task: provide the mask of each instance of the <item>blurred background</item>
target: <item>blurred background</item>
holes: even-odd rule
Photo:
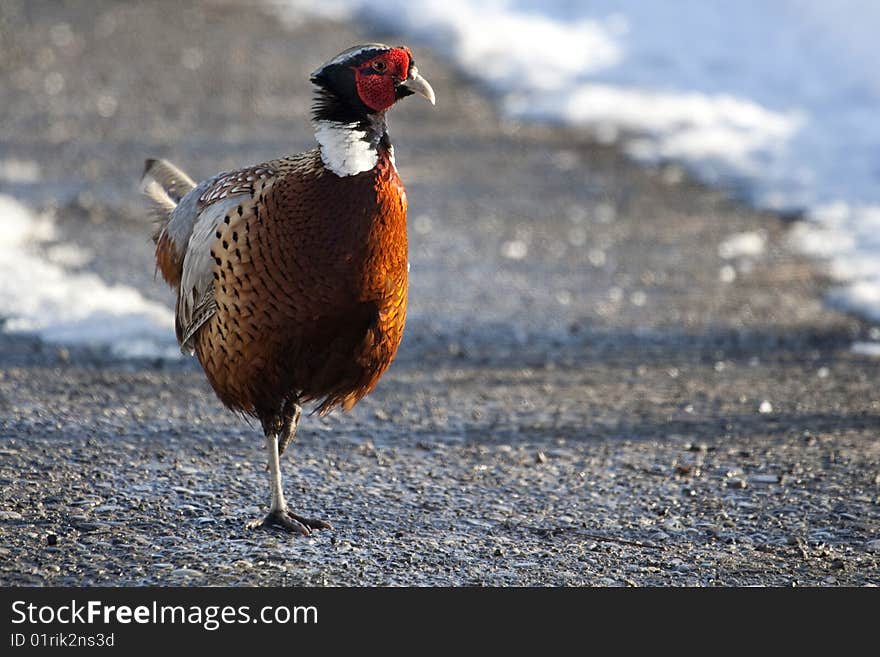
[[[139,213],[133,186],[141,159],[158,153],[188,164],[196,177],[310,146],[306,73],[352,36],[334,33],[330,23],[346,25],[364,34],[392,34],[443,61],[443,74],[463,78],[482,95],[450,110],[440,122],[420,107],[401,110],[421,124],[405,137],[416,156],[403,164],[411,182],[421,184],[433,162],[414,139],[467,140],[467,130],[443,122],[471,113],[471,130],[491,121],[508,134],[542,125],[564,127],[575,139],[615,147],[636,161],[662,167],[670,183],[691,175],[760,210],[771,210],[786,219],[807,219],[790,230],[790,247],[830,261],[827,271],[841,283],[826,297],[833,305],[868,318],[880,319],[880,122],[880,85],[872,27],[880,22],[880,8],[870,0],[747,2],[513,1],[367,2],[344,0],[320,3],[268,0],[262,3],[219,1],[166,10],[186,27],[186,40],[139,25],[142,12],[132,3],[99,3],[87,10],[73,3],[9,1],[3,4],[3,118],[0,137],[0,191],[5,225],[1,304],[7,331],[35,331],[51,342],[110,346],[118,354],[173,356],[167,295],[143,288],[136,271],[148,269],[149,248],[108,248],[128,217]],[[601,240],[591,240],[580,222],[589,214],[613,222],[616,201],[604,198],[592,212],[582,204],[565,203],[572,234],[554,249],[582,251],[593,269],[610,266]],[[530,218],[528,209],[504,213],[508,231],[490,249],[504,260],[530,262],[541,233],[531,221],[514,227],[510,216]],[[249,39],[246,27],[223,26],[224,18],[267,12],[298,33],[281,47]],[[558,148],[538,180],[550,182],[558,171],[584,168],[579,153]],[[767,236],[761,231],[739,237],[724,248],[729,258],[764,252]],[[546,292],[563,300],[551,310],[567,313],[565,300],[589,293],[576,282]],[[416,202],[413,229],[418,236],[440,226]],[[304,36],[303,25],[321,25],[329,43]],[[489,102],[481,118],[467,103]],[[721,272],[722,280],[735,278],[735,262]],[[453,169],[469,154],[463,142]],[[445,247],[459,252],[470,245],[448,243]],[[637,301],[648,292],[631,290]],[[428,290],[444,284],[431,278]],[[529,297],[529,288],[511,292]]]
[[[283,576],[293,583],[710,583],[877,582],[877,484],[880,414],[876,380],[880,341],[880,76],[877,34],[880,4],[872,0],[672,1],[280,0],[119,1],[3,0],[0,4],[0,432],[0,482],[0,547],[22,556],[4,560],[5,581],[69,583],[276,582],[276,567],[222,570],[217,563],[262,560],[268,543],[279,563],[299,563]],[[154,275],[152,228],[138,185],[145,157],[168,157],[196,179],[314,147],[308,73],[344,48],[371,40],[408,45],[437,94],[437,108],[411,98],[388,115],[398,168],[409,197],[410,295],[407,329],[397,359],[374,392],[349,414],[307,419],[296,447],[296,485],[311,506],[343,521],[339,545],[278,543],[241,532],[258,511],[264,476],[255,430],[220,408],[195,360],[180,356],[173,332],[173,295]],[[34,549],[47,525],[72,547],[50,555]],[[655,547],[598,544],[580,535],[584,527]],[[387,554],[401,556],[392,577]]]

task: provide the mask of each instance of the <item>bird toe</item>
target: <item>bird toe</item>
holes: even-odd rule
[[[332,525],[328,522],[323,520],[304,517],[294,513],[288,509],[287,514],[290,518],[303,525],[313,530],[332,529]]]
[[[280,529],[292,533],[307,536],[312,533],[308,526],[290,515],[288,511],[278,509],[271,511],[261,520],[252,522],[248,527],[254,529],[260,528],[265,529]]]

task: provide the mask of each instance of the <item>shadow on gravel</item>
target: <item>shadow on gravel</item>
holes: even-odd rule
[[[717,437],[717,447],[722,446],[725,440],[759,437],[806,437],[826,433],[838,433],[849,430],[860,430],[880,426],[880,414],[845,415],[830,413],[784,413],[768,418],[753,414],[741,414],[718,418],[685,420],[608,423],[600,422],[585,426],[576,423],[553,426],[531,426],[524,424],[513,427],[465,429],[465,441],[482,444],[545,444],[562,439],[569,442],[604,441],[652,441],[660,437],[683,440],[711,436]]]
[[[720,328],[716,330],[690,332],[679,329],[636,328],[631,330],[601,329],[573,326],[569,331],[537,330],[533,332],[518,331],[507,324],[476,322],[457,332],[432,333],[413,327],[407,335],[395,362],[395,367],[424,369],[427,362],[436,367],[470,368],[474,367],[498,369],[542,366],[550,362],[562,368],[582,368],[594,364],[638,364],[647,360],[656,364],[665,360],[671,362],[714,362],[722,359],[737,362],[748,362],[755,358],[778,361],[790,358],[803,358],[804,353],[814,352],[813,357],[828,356],[841,350],[848,350],[857,337],[843,329],[792,328],[752,329]]]
[[[720,359],[736,362],[747,362],[755,358],[782,361],[788,358],[803,358],[804,353],[811,353],[814,360],[848,348],[860,337],[844,329],[798,328],[776,327],[768,329],[733,328],[691,332],[675,328],[606,329],[575,325],[564,331],[538,328],[528,331],[500,322],[474,322],[462,327],[437,331],[411,321],[393,366],[397,370],[426,370],[426,365],[459,369],[480,368],[496,370],[539,367],[552,363],[561,369],[581,369],[592,365],[638,364],[649,361],[653,364],[684,362],[714,362]],[[99,367],[121,367],[128,371],[166,369],[199,369],[197,361],[189,356],[176,360],[136,359],[116,359],[105,351],[76,347],[60,348],[24,334],[0,334],[0,368],[71,363]]]

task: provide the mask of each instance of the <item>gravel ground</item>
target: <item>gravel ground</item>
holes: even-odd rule
[[[28,337],[0,335],[0,583],[8,585],[880,585],[880,405],[876,394],[877,361],[850,351],[852,342],[870,335],[871,326],[822,306],[827,280],[786,246],[787,219],[748,210],[723,192],[697,185],[674,166],[636,167],[616,150],[560,128],[527,126],[501,121],[473,81],[462,79],[439,57],[416,47],[420,68],[438,92],[438,108],[409,100],[391,117],[398,161],[409,195],[412,261],[410,322],[397,360],[374,393],[349,414],[307,419],[283,462],[287,495],[299,511],[332,519],[335,528],[306,539],[244,527],[264,512],[268,495],[259,430],[222,409],[194,361],[118,361],[97,350],[57,348]],[[339,49],[367,40],[403,42],[403,37],[323,21],[284,24],[260,7],[225,2],[149,3],[10,2],[0,5],[0,80],[0,158],[35,161],[40,181],[0,182],[0,189],[40,208],[53,207],[62,236],[97,254],[87,268],[171,304],[170,293],[153,280],[149,228],[135,185],[145,156],[169,156],[197,177],[310,147],[308,72]],[[724,258],[726,240],[742,232],[759,232],[767,247],[757,255]]]

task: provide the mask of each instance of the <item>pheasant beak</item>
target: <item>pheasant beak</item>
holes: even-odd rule
[[[433,89],[426,79],[419,74],[417,67],[413,66],[410,70],[408,78],[400,84],[413,92],[422,96],[428,100],[432,105],[436,105],[436,97]]]

